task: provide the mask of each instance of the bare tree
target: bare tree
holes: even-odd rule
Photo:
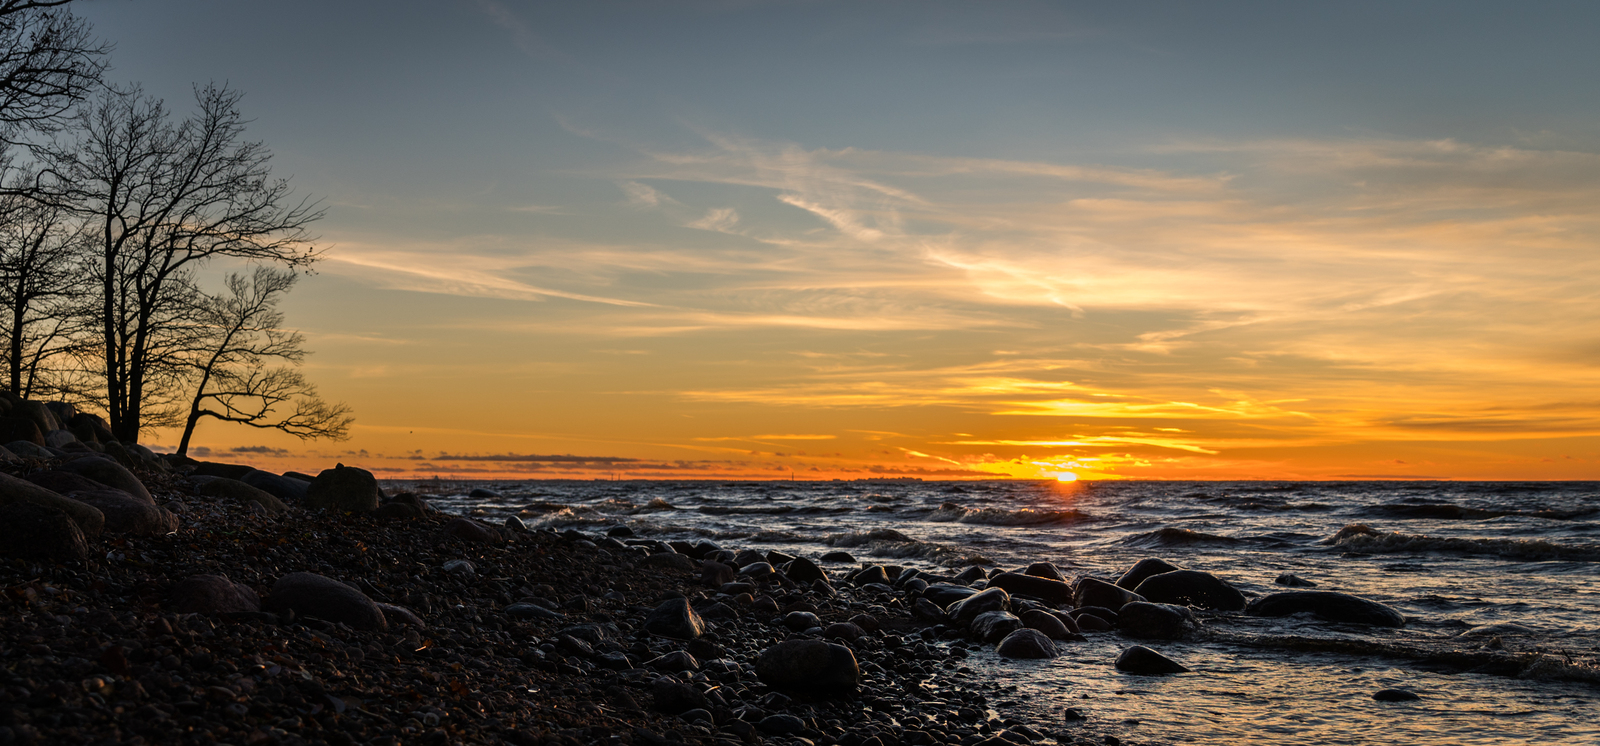
[[[350,408],[343,404],[328,404],[318,396],[315,388],[296,368],[304,361],[303,334],[282,328],[283,317],[276,304],[298,280],[294,272],[258,265],[249,279],[232,273],[227,277],[228,294],[207,297],[203,311],[203,345],[193,360],[196,384],[177,453],[186,454],[196,425],[204,417],[266,429],[275,429],[303,439],[325,438],[344,440],[353,421]],[[273,359],[288,365],[267,367]]]
[[[73,106],[85,99],[99,82],[107,64],[105,56],[109,46],[93,39],[88,24],[62,7],[70,0],[0,0],[0,142],[15,144],[18,136],[25,132],[52,129]]]
[[[76,378],[71,363],[84,348],[85,316],[84,300],[91,290],[84,267],[84,226],[60,207],[45,204],[14,194],[0,196],[0,333],[4,340],[3,356],[10,390],[27,399],[41,395],[72,396]]]
[[[49,147],[42,153],[49,175],[46,191],[92,224],[105,407],[113,434],[123,442],[136,442],[143,427],[181,422],[178,410],[161,407],[162,394],[179,390],[172,383],[193,370],[187,363],[196,321],[186,316],[194,306],[193,270],[218,257],[234,257],[292,268],[310,265],[317,257],[306,229],[323,214],[315,203],[293,200],[288,181],[270,177],[270,153],[262,143],[245,140],[239,92],[212,85],[196,88],[197,112],[175,124],[163,103],[135,89],[107,91],[79,113],[73,124],[75,141]]]

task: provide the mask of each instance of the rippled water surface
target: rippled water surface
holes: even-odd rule
[[[444,510],[492,516],[518,515],[529,524],[594,531],[621,524],[650,539],[710,539],[729,548],[775,549],[812,556],[843,548],[858,559],[942,571],[974,564],[1011,568],[1051,561],[1066,574],[1114,578],[1139,558],[1154,557],[1221,576],[1250,596],[1285,590],[1273,580],[1289,572],[1318,586],[1381,600],[1408,615],[1406,628],[1395,630],[1329,624],[1304,618],[1266,619],[1208,613],[1199,639],[1158,647],[1195,672],[1164,678],[1117,673],[1109,664],[1128,641],[1109,633],[1066,645],[1067,655],[1049,662],[1008,662],[980,653],[968,663],[1013,687],[1016,705],[1051,723],[1070,705],[1097,721],[1126,724],[1136,740],[1181,743],[1600,743],[1600,483],[1576,483],[921,482],[893,480],[845,482],[410,482],[391,486],[423,492]],[[1414,690],[1423,699],[1407,703],[1376,703],[1370,693],[1392,687]],[[475,486],[500,493],[472,498]]]

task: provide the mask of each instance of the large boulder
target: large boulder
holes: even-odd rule
[[[765,685],[784,691],[829,696],[844,696],[854,693],[860,685],[861,675],[857,660],[849,648],[815,639],[786,640],[765,650],[756,661],[756,674]]]
[[[1059,655],[1059,651],[1049,637],[1037,630],[1029,628],[1013,631],[1000,641],[996,648],[996,652],[1001,658],[1020,659],[1041,659],[1054,658]]]
[[[94,414],[79,412],[71,417],[66,425],[80,440],[87,443],[91,442],[103,444],[113,441],[115,437],[106,423],[102,418]]]
[[[251,486],[268,493],[287,504],[295,504],[304,501],[310,486],[309,482],[256,469],[253,469],[237,479]]]
[[[43,447],[45,443],[42,430],[31,420],[22,417],[0,416],[0,441],[8,443],[19,441],[28,442]]]
[[[1123,606],[1118,615],[1117,627],[1124,635],[1137,638],[1171,640],[1180,639],[1196,626],[1193,617],[1186,607],[1148,602],[1134,602]]]
[[[1147,558],[1139,561],[1132,566],[1116,581],[1115,585],[1133,592],[1143,580],[1152,576],[1164,573],[1176,571],[1181,569],[1159,558]]]
[[[47,432],[61,428],[61,424],[45,403],[31,400],[22,400],[15,405],[8,414],[12,417],[29,420],[34,423],[41,433]]]
[[[647,616],[643,626],[646,631],[665,637],[686,640],[696,639],[705,632],[705,623],[686,598],[672,598],[662,603]]]
[[[99,490],[106,489],[106,485],[86,477],[73,473],[52,469],[29,473],[23,478],[27,481],[61,495],[67,496],[74,492]]]
[[[177,530],[179,526],[179,518],[165,509],[139,499],[119,489],[102,487],[98,489],[72,492],[69,497],[90,506],[100,511],[104,517],[104,532],[140,536],[161,536]]]
[[[992,588],[980,592],[952,604],[945,609],[946,613],[955,624],[965,627],[981,614],[992,611],[1008,611],[1011,607],[1009,594],[1002,588]]]
[[[260,611],[261,603],[257,593],[248,587],[234,582],[222,575],[203,574],[189,577],[176,584],[169,594],[169,603],[172,610],[181,613],[217,614]]]
[[[1142,581],[1134,590],[1138,594],[1153,602],[1225,611],[1238,611],[1244,609],[1247,601],[1244,595],[1227,582],[1207,572],[1188,570],[1177,570],[1150,576]]]
[[[304,572],[296,572],[283,576],[273,586],[264,605],[268,611],[279,612],[291,610],[297,615],[317,618],[346,624],[357,630],[382,630],[387,628],[387,621],[381,609],[363,593],[348,585],[321,575]]]
[[[1257,616],[1278,617],[1301,613],[1310,613],[1326,621],[1389,627],[1403,627],[1406,619],[1400,612],[1384,604],[1352,595],[1329,591],[1289,591],[1272,594],[1255,599],[1244,608],[1247,615]]]
[[[273,495],[239,480],[222,477],[203,477],[194,478],[195,490],[198,494],[241,505],[257,504],[268,514],[280,514],[287,509],[285,503]]]
[[[90,553],[87,540],[78,523],[65,512],[49,505],[22,500],[0,505],[0,556],[57,561],[84,560]]]
[[[1078,607],[1095,606],[1106,608],[1115,611],[1128,603],[1148,600],[1141,596],[1111,583],[1096,578],[1086,577],[1078,580],[1074,587],[1073,605]]]
[[[1024,628],[1023,622],[1016,616],[1006,611],[989,611],[978,615],[970,624],[969,629],[973,636],[985,642],[994,642],[1000,640],[1013,632]]]
[[[1028,565],[1023,574],[1065,582],[1067,579],[1064,575],[1053,563],[1047,562],[1039,562]]]
[[[88,538],[98,537],[104,528],[105,518],[101,511],[90,506],[24,480],[0,472],[0,505],[8,505],[20,502],[26,502],[56,509],[68,515],[77,525],[84,536]]]
[[[988,582],[987,589],[1000,588],[1013,595],[1029,596],[1040,599],[1051,605],[1057,605],[1072,602],[1072,589],[1070,585],[1062,581],[1029,574],[1003,573],[992,578]]]
[[[154,504],[154,500],[149,491],[132,472],[117,462],[98,455],[87,455],[62,463],[57,469],[80,475],[128,493],[141,500]]]
[[[220,477],[238,480],[242,480],[244,476],[257,470],[249,465],[218,462],[201,461],[196,463],[189,473],[192,477]]]
[[[1137,645],[1124,650],[1114,663],[1117,670],[1129,673],[1145,675],[1157,675],[1183,673],[1191,670],[1147,647]]]
[[[363,469],[338,464],[335,468],[322,471],[310,484],[305,499],[306,505],[311,508],[355,512],[369,512],[377,509],[379,504],[379,492],[376,480],[372,473]]]

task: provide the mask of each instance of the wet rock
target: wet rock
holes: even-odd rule
[[[1147,647],[1137,645],[1128,648],[1121,653],[1114,664],[1117,669],[1128,673],[1148,675],[1158,675],[1188,672],[1189,669]]]
[[[966,627],[980,614],[992,611],[1008,611],[1011,607],[1009,594],[1003,589],[997,588],[985,590],[954,603],[945,609],[946,613],[955,624]]]
[[[641,564],[647,567],[654,567],[679,572],[688,573],[695,572],[699,567],[695,561],[686,555],[673,552],[658,552],[646,557]]]
[[[491,527],[471,519],[465,518],[456,518],[445,523],[441,530],[441,534],[472,543],[489,544],[501,544],[504,540],[500,533]]]
[[[605,532],[608,537],[617,538],[627,538],[632,537],[636,534],[630,527],[623,525],[609,527]]]
[[[1404,616],[1396,610],[1384,604],[1352,595],[1329,591],[1287,591],[1260,597],[1249,603],[1245,610],[1247,615],[1277,617],[1301,613],[1310,613],[1326,621],[1389,627],[1402,627],[1405,623]]]
[[[831,551],[822,555],[820,559],[824,562],[853,563],[857,560],[849,552],[841,551]]]
[[[806,727],[804,721],[797,716],[784,714],[776,714],[765,717],[756,724],[756,728],[763,733],[770,736],[781,736],[795,733]]]
[[[701,563],[700,570],[701,585],[722,589],[722,592],[736,595],[740,592],[751,592],[755,587],[746,583],[746,587],[731,592],[725,588],[734,582],[736,574],[733,568],[723,563],[713,560],[706,560]]]
[[[106,516],[94,508],[46,489],[7,474],[0,474],[0,506],[19,503],[30,503],[64,512],[78,527],[84,538],[96,538],[106,526]],[[0,522],[0,543],[17,538],[23,531]]]
[[[892,581],[886,570],[883,566],[874,565],[863,569],[852,578],[852,582],[858,586],[862,586],[872,584],[889,585]]]
[[[507,531],[519,533],[528,531],[529,527],[517,516],[511,515],[506,517],[502,523],[502,527]]]
[[[288,504],[296,504],[304,502],[310,486],[310,482],[257,469],[253,469],[236,479],[265,492]]]
[[[645,663],[647,667],[660,671],[671,673],[682,671],[699,671],[701,667],[700,663],[692,654],[682,651],[673,651],[657,657]]]
[[[1138,594],[1096,578],[1085,577],[1079,580],[1074,588],[1073,605],[1078,607],[1093,606],[1103,607],[1115,611],[1128,603],[1148,600]]]
[[[202,574],[188,577],[174,585],[169,595],[169,608],[179,613],[201,613],[211,615],[230,613],[257,612],[261,610],[261,603],[258,594],[248,587],[234,582],[225,576],[213,574]]]
[[[1284,573],[1277,576],[1274,580],[1275,584],[1291,587],[1316,587],[1316,583],[1301,578],[1291,573]]]
[[[66,513],[52,506],[21,500],[0,506],[0,555],[20,558],[59,561],[72,561],[85,559],[90,553],[86,537],[75,520]]]
[[[474,498],[478,498],[497,499],[502,497],[501,493],[496,491],[480,487],[476,487],[469,491],[468,496]]]
[[[661,678],[654,683],[651,690],[654,709],[672,716],[696,709],[708,710],[711,705],[704,693],[692,686],[666,678]]]
[[[1125,635],[1137,638],[1171,640],[1180,639],[1195,626],[1194,618],[1187,608],[1174,605],[1145,602],[1135,602],[1126,605],[1120,610],[1116,628]]]
[[[970,585],[978,581],[988,579],[988,574],[983,568],[976,566],[971,566],[954,577],[955,581],[964,585]]]
[[[739,575],[745,576],[755,580],[761,580],[773,576],[776,572],[772,565],[764,561],[761,561],[741,566],[739,570]]]
[[[1393,702],[1416,701],[1421,699],[1420,696],[1413,692],[1405,690],[1391,688],[1377,691],[1371,695],[1372,699],[1381,702]]]
[[[689,640],[697,638],[705,632],[705,623],[685,598],[672,598],[662,603],[648,615],[643,624],[644,630],[657,635],[678,639]]]
[[[1146,558],[1137,562],[1121,575],[1115,584],[1125,590],[1134,591],[1140,583],[1152,576],[1182,569],[1158,558]]]
[[[935,583],[929,585],[923,592],[923,597],[942,608],[945,608],[956,602],[976,594],[980,591],[967,586],[942,583]]]
[[[815,613],[803,611],[794,611],[785,615],[782,621],[783,626],[797,632],[812,628],[821,626],[821,622]]]
[[[854,643],[866,634],[865,630],[852,622],[838,622],[829,625],[824,629],[823,636],[829,639],[836,639]]]
[[[842,696],[854,693],[861,683],[861,673],[854,654],[844,646],[813,639],[800,639],[781,642],[766,649],[757,660],[755,668],[758,676],[763,683],[782,691],[814,694],[824,696]]]
[[[223,477],[202,477],[196,479],[195,491],[200,494],[243,505],[259,504],[266,513],[276,515],[287,509],[287,505],[273,494],[242,481]]]
[[[283,576],[273,586],[264,605],[267,611],[279,613],[292,610],[299,616],[307,616],[346,624],[358,630],[381,630],[387,628],[387,622],[383,613],[371,599],[351,586],[321,575],[304,572],[296,572]]]
[[[74,492],[69,497],[101,511],[105,520],[104,529],[107,533],[140,536],[159,536],[176,531],[179,525],[179,518],[170,512],[151,503],[144,502],[121,490],[103,487],[97,490]]]
[[[987,588],[991,589],[1000,588],[1011,594],[1029,596],[1040,599],[1052,606],[1072,602],[1072,588],[1067,583],[1045,577],[1025,574],[1003,573],[990,579]]]
[[[1135,589],[1135,593],[1153,602],[1181,605],[1213,610],[1236,611],[1244,609],[1246,602],[1244,595],[1228,583],[1209,573],[1191,570],[1178,570],[1151,576],[1142,581]]]
[[[1074,618],[1081,632],[1099,632],[1110,631],[1115,628],[1111,622],[1091,613],[1083,613]]]
[[[1018,630],[1023,629],[1024,625],[1018,617],[1006,611],[991,611],[980,614],[974,618],[969,626],[970,632],[977,638],[985,642],[995,642]]]
[[[911,611],[913,618],[928,624],[942,624],[949,620],[942,608],[925,598],[919,598],[914,601]]]
[[[996,653],[1003,658],[1020,659],[1034,659],[1053,658],[1059,656],[1059,651],[1050,638],[1039,630],[1023,628],[1013,631],[1004,637],[996,647]]]
[[[808,559],[801,557],[789,562],[784,569],[784,574],[797,583],[808,584],[816,580],[827,582],[830,580],[828,573],[815,563]]]
[[[375,477],[367,470],[337,464],[335,468],[321,471],[307,489],[305,503],[308,508],[352,512],[371,512],[379,507],[379,492]]]
[[[1024,574],[1031,576],[1040,577],[1057,581],[1066,582],[1067,579],[1053,563],[1045,562],[1038,562],[1030,565],[1025,569]]]
[[[1040,609],[1034,609],[1022,613],[1019,617],[1025,627],[1038,631],[1053,640],[1068,640],[1077,637],[1074,631],[1069,629],[1063,621],[1056,615]]]
[[[122,490],[147,503],[154,504],[154,500],[147,488],[133,473],[119,463],[96,454],[80,457],[60,464],[57,469],[86,477],[107,486]]]

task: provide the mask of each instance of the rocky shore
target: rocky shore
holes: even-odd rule
[[[891,566],[859,564],[841,553],[813,559],[634,537],[620,525],[603,535],[529,530],[514,519],[499,527],[434,511],[422,495],[384,495],[370,473],[341,465],[313,477],[167,457],[115,443],[89,416],[7,400],[10,432],[24,434],[0,458],[0,746],[15,744],[788,744],[886,746],[936,744],[1119,743],[1118,736],[1079,721],[1022,722],[1001,705],[1007,694],[963,665],[971,655],[1007,655],[1044,658],[1078,634],[1072,616],[1002,591],[980,567],[948,579]]]

